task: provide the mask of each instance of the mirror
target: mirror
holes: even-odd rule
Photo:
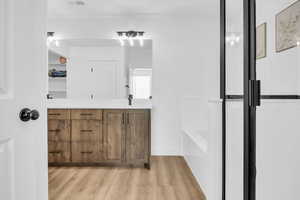
[[[151,87],[152,89],[152,40],[146,40],[143,46],[129,46],[125,47],[126,61],[125,63],[128,80],[129,94],[133,96],[134,99],[152,99]]]
[[[91,100],[110,99],[125,99],[129,98],[136,99],[151,99],[152,95],[151,91],[152,85],[152,40],[148,39],[143,40],[143,43],[137,42],[122,42],[118,39],[55,39],[55,35],[53,32],[51,41],[48,33],[48,42],[49,52],[48,56],[49,76],[48,99],[87,99]]]

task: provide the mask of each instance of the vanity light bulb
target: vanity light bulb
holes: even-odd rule
[[[48,43],[52,43],[54,41],[54,37],[52,36],[50,36],[46,39],[50,42]]]
[[[125,44],[124,40],[121,38],[119,38],[119,39],[121,46],[124,46]]]
[[[58,47],[60,46],[60,42],[57,40],[55,40],[55,46]]]
[[[48,37],[47,40],[47,46],[50,46],[53,41],[54,38],[52,37]]]
[[[300,41],[297,41],[297,46],[300,46]]]
[[[231,41],[230,44],[232,46],[234,46],[235,42],[233,41]]]
[[[129,38],[129,40],[130,46],[134,46],[134,42],[133,38]]]
[[[121,46],[125,46],[125,40],[126,38],[123,33],[118,33],[118,39],[120,43]]]
[[[142,48],[144,45],[144,39],[142,38],[139,39],[140,45]]]

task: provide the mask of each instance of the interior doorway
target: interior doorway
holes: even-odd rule
[[[196,35],[195,30],[190,29],[197,20],[191,21],[194,13],[198,15],[197,10],[190,5],[181,5],[180,1],[171,6],[170,2],[105,1],[92,1],[48,0],[47,44],[49,49],[48,60],[48,97],[47,101],[48,117],[48,158],[49,200],[84,199],[105,199],[109,200],[118,199],[167,199],[204,200],[206,195],[184,157],[181,149],[180,102],[177,94],[181,92],[186,96],[198,92],[198,86],[192,84],[199,79],[196,75],[191,77],[202,61],[192,55],[199,46],[189,39],[192,34]],[[217,20],[208,13],[204,13],[214,24],[213,28],[217,28]],[[176,34],[185,35],[178,46],[178,36],[170,36],[175,30]],[[200,47],[204,50],[206,45],[213,52],[212,44],[208,42]],[[186,79],[179,87],[178,77]],[[178,26],[186,26],[186,30],[178,31]],[[206,27],[212,25],[203,18]],[[196,27],[197,33],[203,33],[200,27]],[[185,51],[192,52],[187,56],[182,56]],[[192,4],[201,7],[199,1]],[[181,67],[188,60],[188,66]],[[183,20],[180,16],[186,16]]]

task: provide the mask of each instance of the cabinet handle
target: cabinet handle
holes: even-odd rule
[[[85,133],[89,133],[94,131],[91,130],[80,130],[80,132]]]
[[[130,123],[129,116],[130,116],[128,112],[127,115],[127,122],[128,126]]]
[[[122,113],[122,123],[124,126],[125,122],[125,113]]]
[[[62,114],[58,113],[51,113],[47,115],[54,116],[60,116]]]
[[[49,138],[48,143],[55,143],[59,142],[62,143],[58,140],[50,140]]]
[[[62,131],[59,129],[54,129],[56,130],[49,130],[49,132],[54,133]]]
[[[92,151],[81,151],[81,154],[92,154],[94,152]]]
[[[84,116],[93,116],[93,114],[91,113],[82,113],[79,115]]]
[[[52,151],[48,153],[52,154],[61,154],[63,152],[61,151]]]

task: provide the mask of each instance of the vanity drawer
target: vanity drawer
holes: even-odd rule
[[[98,120],[72,120],[72,141],[79,142],[77,141],[84,142],[102,142],[102,122]]]
[[[102,110],[90,109],[81,109],[83,110],[77,109],[75,109],[71,111],[71,118],[73,119],[93,120],[91,119],[95,120],[102,120]]]
[[[69,142],[54,142],[48,141],[48,162],[51,163],[67,163],[71,162],[71,143]]]
[[[55,120],[51,119],[53,120],[48,120],[48,141],[55,142],[62,142],[69,141],[71,140],[70,127],[70,120]]]
[[[48,119],[60,119],[58,120],[66,119],[70,119],[70,110],[62,109],[49,109],[48,112]]]
[[[102,160],[102,155],[101,151],[99,147],[99,143],[97,142],[85,142],[80,141],[76,142],[72,142],[72,162],[75,163],[96,163]]]

